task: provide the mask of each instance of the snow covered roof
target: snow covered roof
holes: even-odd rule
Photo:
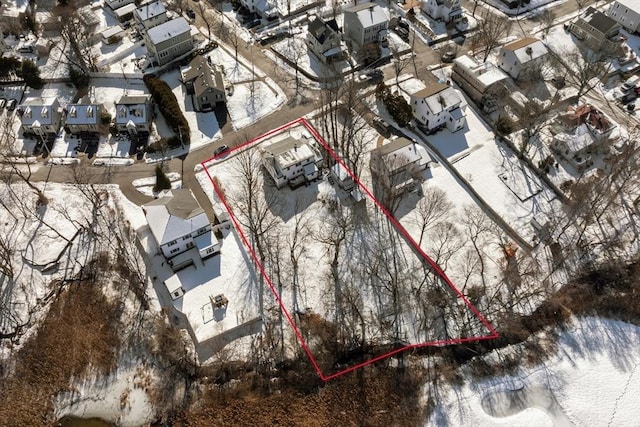
[[[140,21],[142,22],[163,14],[166,13],[166,8],[160,0],[145,4],[141,6],[136,9],[135,13]]]
[[[389,15],[388,10],[372,2],[368,2],[353,6],[344,10],[345,13],[355,13],[363,28],[367,28],[384,22],[389,22]]]
[[[135,11],[136,7],[134,3],[130,3],[115,10],[114,13],[115,13],[117,17],[122,17],[126,15]]]
[[[528,37],[524,38],[505,45],[502,49],[505,51],[512,51],[520,63],[523,64],[530,61],[545,55],[549,52],[546,47],[539,39]]]
[[[102,36],[104,39],[108,39],[113,36],[116,36],[122,33],[124,30],[120,25],[116,25],[107,29],[102,32]]]
[[[30,98],[17,109],[22,112],[21,121],[22,125],[35,125],[36,123],[39,125],[49,125],[53,124],[54,110],[58,108],[59,105],[56,97],[42,99],[36,98]]]
[[[617,3],[624,7],[637,13],[640,13],[640,3],[636,0],[615,0],[614,4]],[[613,4],[612,5],[611,7],[613,8]]]
[[[492,84],[502,80],[508,79],[508,75],[490,62],[478,63],[467,55],[462,55],[454,60],[454,64],[458,67],[465,69],[466,71],[474,76],[476,80],[486,87],[490,86]]]
[[[152,28],[147,31],[148,38],[153,44],[157,45],[172,38],[190,31],[190,26],[184,17],[179,17],[178,18],[171,20]]]
[[[90,124],[98,124],[100,119],[100,114],[101,106],[97,104],[69,104],[67,107],[66,123],[71,125]]]
[[[149,95],[133,96],[124,95],[115,105],[116,124],[125,124],[131,121],[135,123],[146,123],[149,118],[147,108],[148,107]]]
[[[459,93],[452,87],[448,85],[440,83],[434,83],[417,92],[410,97],[414,98],[423,99],[428,108],[433,114],[437,114],[443,111],[462,104],[463,100]]]
[[[392,172],[405,166],[412,163],[419,162],[422,157],[416,148],[415,142],[403,137],[400,137],[374,150],[384,163],[386,171]]]
[[[189,189],[178,189],[168,191],[165,196],[150,202],[143,206],[147,219],[150,228],[159,245],[163,245],[195,231],[210,224],[206,214],[197,201]]]
[[[289,137],[261,148],[263,158],[273,158],[279,164],[280,168],[285,169],[299,162],[314,158],[315,156],[313,151],[309,146],[307,142]]]

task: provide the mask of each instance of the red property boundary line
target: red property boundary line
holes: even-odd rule
[[[479,336],[435,341],[406,345],[345,369],[329,375],[323,373],[287,309],[284,305],[280,296],[250,244],[226,199],[222,191],[207,169],[206,163],[229,153],[223,153],[213,157],[201,163],[203,169],[211,181],[215,192],[222,202],[229,215],[232,222],[245,247],[251,255],[261,274],[278,302],[283,313],[292,327],[298,341],[311,362],[318,375],[323,381],[327,381],[407,350],[416,348],[457,344],[494,339],[499,336],[495,329],[478,310],[458,289],[439,266],[424,252],[406,230],[381,204],[351,171],[337,154],[311,124],[304,118],[300,118],[249,140],[230,151],[236,151],[241,150],[257,142],[291,127],[302,124],[327,151],[347,172],[360,189],[366,193],[369,197],[394,226],[397,230],[424,259],[436,273],[463,302],[488,330],[489,334]]]

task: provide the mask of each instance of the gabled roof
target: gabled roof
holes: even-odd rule
[[[540,40],[530,37],[521,39],[504,46],[502,50],[512,51],[520,63],[523,64],[543,56],[549,52],[546,47]]]
[[[584,14],[580,18],[588,24],[600,32],[606,34],[613,29],[613,27],[620,25],[616,21],[599,11],[592,7],[589,7]]]
[[[436,114],[455,106],[463,104],[463,100],[459,93],[452,87],[441,83],[436,83],[429,86],[421,91],[411,96],[413,97],[417,97],[424,100],[427,107],[431,113]]]
[[[312,21],[311,21],[308,27],[308,32],[321,44],[323,44],[333,31],[333,33],[337,34],[339,30],[335,19],[325,22],[319,17],[317,17]]]
[[[131,96],[123,95],[120,100],[115,106],[115,115],[117,124],[125,124],[131,121],[134,123],[146,123],[149,116],[148,108],[149,95],[135,96]]]
[[[46,99],[34,98],[28,99],[24,104],[19,107],[19,110],[22,111],[21,122],[24,125],[34,125],[36,122],[40,125],[49,125],[53,124],[53,114],[55,113],[53,110],[58,108],[57,98],[53,97],[54,98],[44,98]]]
[[[131,105],[144,104],[149,101],[150,97],[150,95],[139,95],[133,96],[127,95],[123,95],[120,99],[116,104],[117,105]]]
[[[264,159],[273,159],[283,169],[300,162],[315,158],[316,156],[314,152],[306,141],[296,139],[292,137],[288,137],[284,139],[263,147],[261,147],[261,154]]]
[[[201,56],[197,56],[191,61],[189,69],[183,73],[184,82],[193,81],[194,91],[196,96],[199,96],[209,89],[213,89],[224,92],[224,83],[222,74],[220,70],[210,66],[208,62]]]
[[[379,157],[382,162],[383,167],[387,172],[392,173],[397,170],[404,167],[409,164],[416,163],[421,159],[421,155],[417,151],[415,142],[403,137],[400,137],[374,150],[374,153]]]
[[[189,189],[179,189],[167,191],[164,196],[148,203],[143,206],[149,226],[159,245],[163,245],[195,231],[209,224],[207,216]]]
[[[149,39],[153,44],[157,45],[178,35],[191,31],[189,23],[182,17],[178,17],[178,18],[165,22],[157,26],[147,30],[147,35]]]
[[[160,0],[145,4],[137,8],[135,12],[138,17],[141,21],[145,21],[166,13],[166,9]]]
[[[70,125],[94,124],[98,124],[100,120],[101,109],[101,105],[97,104],[87,104],[78,103],[74,104],[69,104],[67,107],[66,123]]]
[[[380,6],[375,3],[370,2],[357,5],[344,10],[345,13],[354,13],[364,28],[366,28],[385,22],[389,22],[389,15],[387,9]]]
[[[444,90],[449,86],[445,84],[437,82],[439,83],[434,83],[427,86],[423,89],[419,91],[411,95],[418,98],[427,98]]]

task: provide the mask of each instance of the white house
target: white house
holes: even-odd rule
[[[346,8],[343,13],[345,37],[351,41],[356,49],[368,43],[377,43],[385,41],[388,33],[389,19],[389,13],[387,9],[376,4],[376,3],[369,2]]]
[[[278,15],[278,11],[276,7],[276,2],[268,0],[240,0],[240,3],[250,11],[258,14],[262,17],[266,19],[274,18]]]
[[[191,27],[183,16],[178,18],[168,21],[147,30],[144,36],[147,51],[149,56],[155,58],[155,61],[161,66],[186,53],[193,49],[193,40],[191,34]]]
[[[400,137],[371,151],[370,166],[372,172],[377,182],[383,185],[390,195],[396,195],[400,194],[412,186],[418,173],[423,170],[426,164],[423,160],[421,152],[418,148],[418,144],[404,137]]]
[[[124,22],[130,20],[135,12],[136,6],[134,3],[129,3],[115,10],[114,9],[114,13],[119,22]]]
[[[56,97],[43,99],[37,98],[28,98],[25,103],[19,106],[17,110],[21,121],[21,130],[26,134],[31,134],[41,136],[58,134],[57,133],[60,128],[62,116],[59,103]]]
[[[331,177],[337,182],[338,186],[348,192],[352,191],[355,187],[355,183],[352,177],[347,170],[341,163],[338,162],[330,168]]]
[[[168,21],[169,20],[166,9],[161,1],[158,0],[153,2],[147,3],[137,8],[134,13],[134,16],[136,23],[144,29],[148,29],[156,26]]]
[[[182,71],[182,78],[187,90],[186,91],[187,95],[191,95],[194,107],[198,111],[208,111],[213,109],[218,105],[223,105],[226,101],[226,94],[223,75],[223,70],[221,66],[216,66],[212,65],[201,56],[197,56],[191,62],[188,67]]]
[[[66,126],[71,134],[77,134],[86,132],[95,133],[100,133],[102,106],[101,104],[82,102],[78,103],[70,104],[67,107]]]
[[[608,9],[607,15],[627,30],[628,32],[633,33],[640,31],[640,2],[637,0],[615,0]]]
[[[151,231],[163,255],[168,259],[174,270],[182,268],[193,263],[193,256],[197,253],[201,260],[220,252],[221,244],[213,232],[206,214],[189,189],[167,190],[157,199],[146,204],[142,207]],[[194,248],[197,250],[191,252],[191,256],[178,256]]]
[[[414,119],[430,133],[446,126],[452,132],[462,129],[466,123],[465,112],[467,104],[462,95],[452,87],[448,85],[440,83],[434,83],[419,91],[411,95],[410,100]]]
[[[152,116],[150,95],[130,96],[124,94],[115,105],[115,119],[116,127],[119,132],[126,132],[133,135],[143,132],[147,134],[150,130]]]
[[[343,45],[338,26],[335,19],[324,22],[321,17],[317,17],[309,23],[306,39],[307,47],[324,63],[330,63],[334,61],[343,59],[344,55]]]
[[[135,3],[134,2],[134,0],[105,0],[105,3],[114,11],[124,6]]]
[[[532,67],[538,66],[543,63],[548,53],[547,47],[538,39],[530,37],[526,37],[510,43],[502,47],[500,53],[500,57],[499,67],[513,78],[516,79],[528,69]]]
[[[261,155],[262,163],[273,179],[277,187],[280,188],[286,184],[295,187],[312,181],[318,177],[318,168],[316,164],[322,160],[322,156],[316,147],[309,141],[288,137],[284,139],[259,148]]]
[[[504,85],[509,79],[507,74],[490,62],[479,63],[465,54],[454,60],[451,77],[454,82],[473,100],[477,103],[482,105],[483,109],[487,112],[495,111],[497,107],[497,100],[502,90],[505,94],[508,91]]]
[[[421,9],[433,19],[444,21],[444,22],[457,21],[462,18],[463,12],[460,4],[460,0],[423,0],[421,3]]]

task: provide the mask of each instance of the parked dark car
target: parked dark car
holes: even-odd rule
[[[6,106],[7,100],[4,98],[0,98],[0,110],[4,108]]]
[[[409,39],[409,32],[406,28],[400,27],[396,27],[394,30],[400,37],[402,39],[405,41],[408,41]]]
[[[443,63],[452,63],[456,56],[456,52],[453,50],[448,50],[444,52],[441,58]]]
[[[185,12],[187,16],[191,19],[195,19],[196,18],[196,14],[194,10],[190,8],[187,8]]]
[[[256,13],[252,12],[247,14],[242,18],[242,24],[247,24],[257,19],[258,17]]]
[[[16,99],[10,99],[7,103],[7,109],[8,111],[12,111],[15,110],[17,103]]]
[[[214,150],[214,155],[217,156],[229,150],[229,147],[226,145],[222,145],[220,146]]]
[[[249,29],[255,28],[261,24],[261,20],[259,19],[255,19],[255,20],[250,22],[245,26]]]

